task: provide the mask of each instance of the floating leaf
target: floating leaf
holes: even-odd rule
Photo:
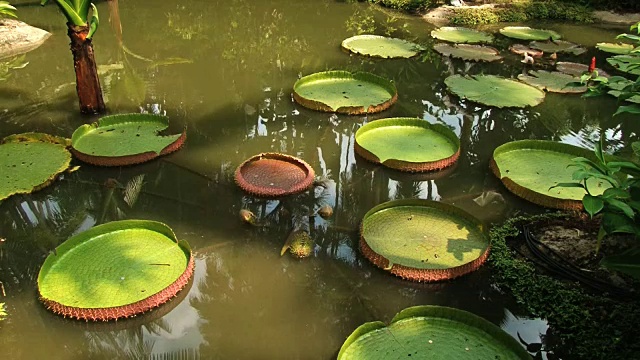
[[[357,359],[380,360],[413,358],[420,359],[496,359],[523,360],[532,358],[525,349],[512,337],[497,326],[486,320],[468,312],[452,308],[436,306],[415,306],[403,310],[394,317],[389,326],[379,321],[366,323],[357,328],[346,340],[339,351],[337,360],[353,360]]]
[[[158,133],[167,128],[169,124],[168,117],[150,114],[122,114],[103,117],[97,123],[81,125],[72,135],[72,149],[76,157],[83,161],[100,166],[120,166],[141,163],[175,151],[182,146],[186,138],[186,133],[166,136],[162,136]]]
[[[478,45],[458,44],[451,45],[442,43],[434,45],[433,49],[442,55],[472,61],[485,61],[489,62],[501,60],[502,59],[497,49],[490,47]]]
[[[566,74],[574,76],[579,77],[588,72],[589,65],[585,64],[570,62],[558,62],[556,65],[556,70]],[[597,71],[599,76],[607,78],[611,76],[604,71],[596,67],[595,71]]]
[[[551,30],[535,29],[529,27],[515,26],[508,26],[510,27],[505,27],[499,30],[502,35],[512,38],[524,40],[549,40],[547,39],[559,40],[562,36],[556,32]]]
[[[363,72],[333,71],[325,71],[306,76],[298,80],[293,87],[293,96],[295,101],[306,107],[314,110],[352,114],[360,114],[380,112],[390,107],[397,99],[397,91],[395,85],[391,81],[370,73]]]
[[[425,120],[414,118],[388,118],[370,122],[359,129],[356,134],[355,151],[367,160],[377,163],[381,163],[388,167],[403,171],[427,171],[438,170],[452,165],[459,158],[460,146],[458,137],[448,128],[440,124],[431,124]]]
[[[69,168],[71,157],[66,145],[59,142],[66,143],[66,139],[57,138],[46,134],[30,133],[7,137],[0,142],[0,200],[15,194],[24,194],[33,192],[47,186],[61,173]]]
[[[582,47],[577,44],[562,40],[555,41],[533,41],[528,45],[532,48],[540,50],[547,53],[569,53],[575,55],[580,55],[586,52],[586,48]]]
[[[519,107],[534,106],[539,104],[543,101],[545,96],[544,92],[534,87],[519,82],[515,80],[503,78],[498,76],[490,75],[464,76],[460,75],[452,75],[445,79],[445,83],[451,92],[463,98],[486,105],[498,107]]]
[[[409,58],[415,56],[425,49],[417,44],[405,40],[375,35],[357,35],[344,40],[341,45],[344,49],[357,54],[375,57],[388,58]]]
[[[172,230],[164,224],[158,222],[143,220],[125,220],[100,225],[73,236],[57,247],[55,252],[48,256],[41,268],[38,277],[38,289],[41,301],[53,312],[69,317],[86,320],[109,320],[133,316],[152,309],[170,300],[187,284],[193,272],[194,262],[189,246],[184,242],[178,242]]]
[[[597,43],[596,48],[600,50],[608,53],[624,55],[625,54],[629,54],[634,48],[634,46],[630,44],[620,43]]]
[[[413,199],[403,199],[384,203],[375,207],[365,214],[361,227],[360,248],[366,258],[377,266],[403,278],[418,281],[436,281],[454,278],[472,272],[481,266],[488,256],[489,242],[479,221],[467,213],[451,205],[433,201]]]
[[[284,154],[276,153],[263,153],[254,156],[243,162],[235,171],[235,181],[243,190],[253,195],[272,198],[290,195],[307,190],[313,184],[315,173],[312,167],[301,159]]]
[[[457,43],[477,44],[482,43],[491,43],[495,38],[490,34],[480,31],[462,27],[442,27],[432,31],[431,36],[439,40]]]
[[[640,75],[640,56],[630,54],[628,55],[617,55],[613,57],[607,58],[607,62],[614,67],[620,71],[632,74],[633,75]]]
[[[530,70],[527,75],[522,74],[518,75],[518,79],[528,84],[549,92],[564,93],[581,93],[586,92],[587,88],[586,85],[580,86],[571,86],[572,83],[580,82],[579,78],[560,72],[552,72],[541,70],[533,71],[535,70]]]
[[[526,54],[535,58],[539,58],[543,56],[544,52],[540,50],[530,48],[530,47],[520,44],[514,44],[509,47],[510,51],[515,54],[522,55]]]

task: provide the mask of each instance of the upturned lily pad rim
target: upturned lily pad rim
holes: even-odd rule
[[[495,158],[500,155],[514,150],[530,149],[535,150],[547,150],[572,155],[578,157],[584,157],[595,162],[597,160],[592,152],[586,149],[580,148],[573,145],[546,140],[519,140],[506,143],[496,148],[493,153],[490,160],[490,167],[495,176],[499,178],[507,189],[516,195],[526,200],[541,206],[550,208],[579,211],[583,210],[582,200],[564,199],[554,197],[544,194],[538,192],[520,185],[507,176],[502,174]]]
[[[499,32],[503,35],[510,38],[522,40],[547,40],[550,36],[553,40],[557,40],[561,39],[561,35],[553,30],[532,28],[527,26],[508,26],[500,29]],[[544,36],[536,36],[530,33],[534,32],[542,32],[547,34]],[[522,35],[519,33],[529,33],[529,35]]]
[[[195,264],[190,247],[186,241],[179,241],[170,227],[163,223],[149,220],[120,220],[99,225],[75,235],[56,247],[55,252],[46,258],[38,274],[37,282],[39,290],[51,267],[67,253],[72,251],[87,241],[95,241],[95,238],[108,233],[131,229],[141,228],[156,232],[174,241],[184,253],[188,260],[184,271],[175,281],[160,291],[134,303],[119,306],[102,308],[88,308],[69,306],[44,297],[39,291],[39,297],[46,307],[55,313],[81,320],[103,321],[116,320],[120,318],[131,317],[148,311],[165,303],[177,295],[187,284],[193,274]]]
[[[431,31],[431,36],[436,39],[450,42],[458,44],[464,43],[471,44],[490,43],[494,41],[494,36],[488,33],[477,30],[464,27],[455,27],[445,26]],[[468,34],[472,35],[477,38],[466,41],[456,41],[447,35],[452,33],[456,33],[461,35]]]
[[[351,115],[356,115],[377,113],[386,110],[397,101],[398,96],[397,89],[393,81],[368,72],[359,71],[355,72],[340,70],[333,70],[329,71],[319,72],[302,77],[294,83],[293,90],[293,96],[294,100],[303,106],[313,110],[340,113]],[[368,82],[374,85],[382,88],[389,93],[389,99],[379,104],[370,104],[366,109],[364,105],[360,106],[342,106],[336,109],[318,100],[308,99],[298,94],[297,90],[301,85],[320,80],[325,80],[328,79],[350,79]]]
[[[492,337],[506,348],[511,351],[519,358],[523,360],[527,360],[531,359],[531,355],[523,348],[519,342],[499,327],[485,319],[474,314],[463,310],[448,307],[433,305],[420,305],[404,309],[397,313],[391,321],[388,326],[392,326],[396,322],[413,318],[426,321],[430,318],[441,318],[461,323],[464,326],[474,327],[479,331],[486,333]],[[347,338],[341,347],[337,359],[340,360],[347,360],[344,356],[347,349],[362,336],[376,330],[382,329],[388,327],[383,322],[379,321],[365,323],[356,328]]]
[[[421,282],[432,282],[453,279],[467,274],[476,270],[485,262],[489,255],[491,246],[489,236],[483,223],[472,215],[465,211],[453,205],[435,201],[422,199],[402,199],[385,202],[376,206],[371,209],[364,215],[359,228],[360,235],[359,240],[359,246],[360,250],[365,257],[376,266],[395,275],[404,279]],[[458,266],[442,269],[419,269],[399,264],[393,264],[389,269],[390,261],[382,255],[377,253],[368,245],[364,235],[364,224],[366,219],[380,211],[396,207],[409,207],[407,206],[420,207],[428,207],[458,217],[476,228],[486,240],[487,246],[485,250],[474,260]]]
[[[356,54],[365,56],[389,59],[394,58],[411,58],[417,56],[420,52],[424,51],[424,48],[418,44],[402,39],[370,34],[363,34],[350,37],[342,41],[341,46],[346,51]],[[392,43],[396,43],[411,49],[412,50],[406,49],[407,53],[414,52],[409,56],[398,56],[388,55],[386,56],[366,51],[361,51],[350,45],[352,41],[357,41],[359,40],[374,40],[386,41]]]
[[[235,182],[241,189],[250,194],[259,197],[272,198],[276,198],[296,194],[305,191],[313,185],[315,176],[315,172],[309,164],[303,160],[297,157],[285,154],[273,152],[266,152],[252,156],[237,167],[234,176]],[[274,189],[257,186],[246,180],[242,173],[243,168],[252,163],[263,159],[272,159],[287,162],[302,169],[307,174],[304,179],[288,190]]]
[[[356,131],[354,149],[356,153],[371,162],[381,164],[392,169],[408,172],[416,172],[437,171],[448,167],[454,164],[458,159],[460,155],[460,140],[452,130],[441,124],[432,124],[427,121],[417,118],[401,117],[380,119],[370,122],[361,127]],[[371,149],[367,149],[358,143],[358,137],[363,135],[365,132],[390,126],[398,126],[419,127],[427,129],[439,134],[453,144],[457,150],[450,157],[428,162],[414,162],[397,159],[388,159],[383,162],[381,162],[379,157],[372,152]]]
[[[434,45],[433,49],[437,52],[442,55],[469,61],[482,62],[480,61],[489,62],[499,61],[503,59],[498,50],[492,47],[484,45],[466,44],[452,44],[441,43]],[[473,57],[464,52],[475,52],[479,55]],[[491,57],[484,58],[483,56],[489,56],[490,55]]]
[[[118,114],[106,116],[91,124],[82,125],[76,129],[72,135],[71,142],[72,146],[71,151],[75,157],[82,161],[93,165],[102,166],[124,166],[133,165],[149,161],[158,157],[169,154],[176,151],[181,148],[186,140],[186,128],[176,140],[165,147],[160,152],[150,151],[142,153],[119,156],[104,156],[88,154],[76,149],[74,146],[80,138],[100,128],[105,127],[130,123],[141,122],[155,122],[165,127],[169,127],[169,118],[162,115],[133,113],[131,114]]]

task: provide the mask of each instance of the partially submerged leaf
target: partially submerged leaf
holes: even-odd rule
[[[521,74],[517,76],[519,80],[543,90],[559,93],[581,93],[586,92],[587,88],[586,85],[580,86],[573,86],[572,83],[579,83],[580,79],[576,77],[559,72],[552,72],[541,70],[530,70],[527,75]]]
[[[517,26],[509,26],[503,28],[499,30],[502,35],[512,38],[524,40],[549,40],[547,39],[559,40],[561,37],[561,35],[554,31],[550,30],[538,29],[534,29],[529,27]]]
[[[600,50],[608,53],[624,55],[625,54],[629,54],[634,48],[634,46],[630,44],[620,43],[597,43],[596,48]]]
[[[532,48],[540,50],[547,53],[569,53],[575,55],[580,55],[586,52],[586,48],[582,47],[577,44],[562,40],[555,41],[533,41],[528,45]]]
[[[541,58],[544,53],[543,51],[535,49],[533,49],[527,46],[520,44],[514,44],[509,47],[509,49],[512,53],[520,55],[524,55],[525,53],[530,56],[536,58]]]
[[[492,42],[494,39],[491,34],[476,30],[462,27],[442,27],[432,31],[431,36],[439,40],[451,42],[461,44],[459,43],[475,44]]]
[[[498,107],[519,107],[534,106],[540,104],[544,99],[545,93],[537,88],[524,84],[514,80],[492,75],[482,75],[472,76],[452,75],[445,79],[445,83],[450,91],[461,97],[486,105]]]
[[[589,65],[585,64],[570,62],[558,62],[556,65],[556,70],[566,74],[578,77],[588,72]],[[611,76],[604,71],[596,67],[595,71],[597,71],[599,76],[607,78]]]
[[[423,47],[415,43],[400,39],[374,35],[357,35],[344,40],[341,45],[344,49],[357,54],[375,57],[388,58],[409,58],[415,56],[425,49]]]
[[[470,61],[488,61],[486,62],[498,61],[502,59],[497,49],[491,47],[478,45],[458,44],[451,45],[442,43],[434,45],[434,50],[443,55]]]

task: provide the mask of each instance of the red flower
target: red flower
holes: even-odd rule
[[[588,69],[588,71],[589,73],[593,73],[596,67],[596,57],[592,57],[590,65]]]

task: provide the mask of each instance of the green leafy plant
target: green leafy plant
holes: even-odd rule
[[[0,303],[0,321],[4,319],[7,315],[5,308],[5,304],[4,303]]]
[[[16,12],[16,8],[9,4],[8,2],[4,1],[0,1],[0,18],[5,17],[10,17],[17,18]]]

